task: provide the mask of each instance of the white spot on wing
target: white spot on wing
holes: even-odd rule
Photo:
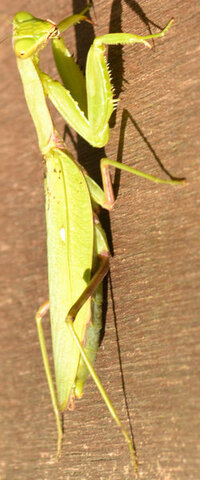
[[[65,241],[65,237],[66,239],[65,234],[65,230],[63,226],[60,230],[60,233],[59,231],[62,240],[63,240],[64,243]]]

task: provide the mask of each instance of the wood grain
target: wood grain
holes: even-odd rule
[[[117,325],[126,396],[139,462],[139,480],[198,480],[200,467],[199,428],[199,371],[200,251],[199,192],[200,170],[199,162],[200,112],[199,89],[200,85],[199,32],[200,11],[198,2],[160,0],[124,1],[94,0],[96,18],[95,25],[83,24],[66,34],[68,45],[82,67],[95,30],[97,35],[110,31],[124,31],[142,34],[156,31],[156,25],[163,28],[171,16],[175,18],[174,26],[164,39],[155,41],[151,51],[140,46],[110,48],[108,55],[117,94],[120,100],[116,114],[112,119],[113,130],[106,151],[106,155],[152,174],[166,177],[165,170],[174,176],[188,178],[185,187],[158,186],[123,173],[116,178],[117,201],[109,220],[105,213],[103,219],[113,250],[111,265],[112,297],[109,281],[108,288],[105,335],[96,362],[96,369],[124,423],[128,426],[117,348],[115,321]],[[128,450],[120,434],[110,418],[93,383],[89,380],[82,401],[76,403],[75,412],[66,412],[64,416],[65,433],[62,458],[57,465],[54,461],[56,442],[56,428],[40,354],[34,318],[35,310],[48,296],[42,163],[33,126],[25,102],[10,39],[0,45],[1,67],[1,201],[1,323],[1,378],[0,439],[1,449],[0,476],[1,480],[88,479],[130,480],[131,468]],[[1,38],[12,30],[5,17],[11,19],[18,10],[28,10],[37,16],[58,21],[66,15],[80,11],[85,2],[56,0],[18,0],[14,3],[10,0],[2,7]],[[105,153],[101,150],[97,152],[73,134],[77,146],[68,138],[69,147],[95,179],[99,181],[99,159]],[[43,53],[43,68],[55,75],[50,48]],[[53,112],[57,127],[62,134],[64,126],[57,113]],[[48,320],[45,331],[50,352],[51,347]],[[123,117],[120,148],[118,142]]]

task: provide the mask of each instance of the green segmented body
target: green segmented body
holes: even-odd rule
[[[102,147],[107,143],[109,136],[109,120],[116,102],[113,98],[113,89],[105,56],[105,45],[128,44],[140,43],[150,46],[146,39],[161,37],[167,32],[173,20],[159,33],[145,36],[123,33],[107,34],[96,38],[88,53],[85,78],[64,44],[59,33],[87,18],[83,15],[89,9],[88,5],[81,13],[64,19],[57,27],[54,22],[38,19],[26,12],[18,12],[13,19],[13,39],[14,49],[28,107],[37,131],[39,147],[45,160],[45,193],[48,263],[49,300],[40,307],[36,315],[36,320],[42,356],[57,425],[58,436],[56,456],[60,455],[63,431],[60,414],[74,399],[82,396],[85,380],[90,373],[113,418],[123,434],[130,451],[134,475],[137,469],[137,459],[133,442],[120,420],[93,367],[99,343],[99,337],[102,325],[102,281],[109,269],[109,251],[105,233],[99,222],[96,212],[99,205],[111,210],[114,203],[114,198],[109,170],[110,166],[120,169],[158,183],[177,184],[175,180],[163,180],[107,158],[101,158],[101,167],[103,190],[94,182],[68,152],[64,142],[55,129],[46,102],[47,95],[66,121],[88,142],[95,147]],[[39,69],[39,52],[45,45],[52,39],[54,56],[58,70],[63,81],[63,86]],[[42,318],[50,307],[51,329],[55,372],[56,392],[50,368],[42,324]]]

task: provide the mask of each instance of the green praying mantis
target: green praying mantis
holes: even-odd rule
[[[28,107],[36,129],[40,149],[44,159],[45,180],[44,181],[47,236],[49,299],[39,309],[36,315],[36,321],[41,351],[58,430],[57,456],[60,455],[63,434],[60,415],[67,407],[72,407],[74,399],[82,397],[85,381],[90,372],[112,416],[121,430],[129,446],[134,473],[137,471],[137,459],[132,440],[120,420],[94,369],[93,365],[98,347],[101,328],[102,292],[102,282],[109,269],[109,249],[105,233],[97,216],[99,206],[110,210],[114,203],[109,167],[114,167],[159,183],[170,184],[179,183],[174,180],[162,180],[107,158],[102,158],[100,166],[103,184],[102,190],[68,151],[65,143],[54,127],[46,101],[47,96],[69,125],[90,144],[96,147],[103,147],[109,140],[109,120],[116,104],[105,55],[106,45],[141,43],[149,47],[148,39],[163,37],[172,24],[172,19],[163,30],[156,34],[142,36],[126,33],[114,33],[96,37],[88,53],[85,78],[65,45],[61,33],[86,18],[87,6],[80,14],[67,17],[57,25],[52,21],[39,19],[26,12],[18,12],[13,19],[13,45]],[[55,81],[40,69],[39,53],[51,40],[55,62],[63,84]],[[42,324],[42,319],[49,309],[50,315],[56,389],[53,381],[46,348]]]

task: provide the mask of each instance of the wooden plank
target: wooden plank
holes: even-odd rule
[[[127,110],[132,117],[126,126],[122,161],[153,174],[165,176],[160,164],[173,175],[187,178],[187,185],[183,187],[156,186],[141,179],[123,173],[116,179],[119,184],[117,201],[109,222],[107,214],[102,216],[113,245],[114,256],[111,261],[112,301],[108,282],[106,332],[96,363],[96,368],[122,419],[128,425],[119,366],[114,319],[117,323],[126,394],[139,462],[139,478],[159,480],[198,480],[200,467],[198,446],[199,432],[199,320],[200,298],[199,290],[200,272],[199,240],[200,236],[199,215],[199,106],[199,7],[197,2],[147,1],[122,3],[103,0],[95,3],[96,25],[83,24],[67,33],[68,45],[82,66],[95,29],[96,34],[120,30],[142,34],[155,31],[152,21],[161,28],[174,15],[175,25],[164,39],[155,41],[151,51],[140,46],[109,48],[109,60],[117,93],[120,101],[106,154],[113,159],[117,158],[118,143],[122,115],[125,120]],[[1,222],[1,380],[1,457],[0,476],[3,480],[42,479],[46,478],[90,480],[94,478],[119,480],[132,478],[128,451],[119,432],[110,419],[93,383],[89,379],[83,400],[77,403],[74,413],[66,412],[64,417],[65,435],[62,457],[58,464],[54,463],[56,443],[56,430],[38,344],[34,316],[37,306],[48,297],[42,163],[33,126],[27,110],[10,40],[1,44]],[[7,0],[5,16],[11,19],[16,10],[27,10],[38,16],[58,21],[68,14],[79,11],[84,3],[79,0],[73,2],[28,0],[14,2]],[[97,152],[79,138],[76,150],[68,139],[69,146],[95,179],[99,179],[99,159],[105,153],[101,150]],[[45,69],[52,72],[51,49],[43,53]],[[9,24],[2,20],[1,25],[2,37],[10,30]],[[59,131],[63,132],[63,121],[54,113]],[[46,333],[50,350],[50,335],[47,321]]]

